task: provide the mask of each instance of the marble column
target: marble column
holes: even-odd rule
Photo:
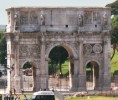
[[[22,80],[21,82],[20,72],[19,59],[19,42],[18,44],[19,40],[19,36],[17,35],[16,34],[14,41],[15,39],[15,48],[16,46],[15,53],[15,69],[14,82],[14,88],[15,88],[17,93],[20,93],[22,88],[21,89]]]
[[[40,82],[41,86],[42,89],[46,89],[46,81],[47,83],[46,79],[48,79],[46,77],[48,73],[46,73],[46,69],[45,60],[45,37],[43,32],[42,35],[42,39],[41,43],[42,41],[41,46],[41,58],[40,62],[41,74],[40,80],[41,84]]]
[[[77,58],[73,58],[73,62],[74,64],[73,69],[74,67],[73,72],[72,76],[71,74],[71,79],[72,83],[71,88],[72,91],[78,91],[78,77],[79,69],[79,65],[78,56]]]
[[[79,79],[78,86],[78,91],[85,91],[86,89],[86,76],[83,62],[84,58],[83,60],[83,42],[84,41],[80,40],[79,49],[79,72],[78,79],[79,77],[78,81]]]
[[[11,55],[10,57],[11,53],[11,47],[12,49],[11,44],[11,39],[10,34],[8,35],[7,33],[7,67],[9,67],[10,69],[11,63]],[[8,94],[11,88],[11,78],[10,71],[11,70],[7,69],[7,90]]]
[[[101,92],[103,85],[103,71],[104,73],[103,66],[103,62],[102,64],[103,60],[102,60],[99,66],[99,75],[98,82],[95,84],[97,85],[95,89],[96,90],[100,90]]]
[[[110,38],[106,37],[105,39],[104,37],[104,51],[103,49],[104,55],[104,67],[103,80],[103,90],[110,90],[111,77],[110,76],[110,48],[111,50],[110,42]]]

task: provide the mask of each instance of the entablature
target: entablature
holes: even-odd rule
[[[110,32],[111,28],[111,15],[110,8],[92,7],[51,7],[18,7],[14,8],[10,8],[5,11],[7,11],[8,19],[7,32],[44,32],[48,31],[61,32],[63,31],[68,32],[75,32],[73,31],[82,32],[101,32],[106,31]]]

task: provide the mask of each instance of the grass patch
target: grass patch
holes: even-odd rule
[[[118,97],[110,97],[98,96],[87,96],[83,97],[71,97],[64,99],[67,100],[118,100]]]
[[[114,71],[118,70],[118,52],[116,50],[116,52],[113,59],[112,58],[111,65],[111,73],[113,76]]]

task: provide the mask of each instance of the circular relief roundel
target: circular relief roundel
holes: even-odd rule
[[[84,53],[89,54],[92,52],[92,46],[89,44],[85,44],[84,47]]]
[[[96,53],[101,53],[102,52],[102,48],[101,44],[95,44],[93,47],[93,51]]]

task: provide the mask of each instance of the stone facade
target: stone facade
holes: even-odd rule
[[[45,7],[20,7],[18,8],[9,8],[6,10],[8,15],[8,22],[6,35],[7,39],[7,62],[9,66],[14,65],[14,69],[10,74],[8,71],[8,90],[15,88],[20,93],[23,85],[22,82],[22,68],[25,62],[29,61],[33,63],[36,69],[36,73],[34,85],[35,91],[37,91],[41,88],[48,88],[48,57],[51,50],[56,46],[62,46],[68,51],[70,58],[70,66],[73,70],[73,72],[70,72],[71,79],[70,86],[70,90],[77,91],[86,91],[86,67],[89,62],[95,62],[98,66],[98,77],[96,85],[97,90],[110,90],[110,50],[111,46],[110,43],[111,39],[110,35],[111,27],[110,8],[103,8],[95,7],[97,8],[87,7],[83,7],[79,8],[75,7],[59,7],[55,8]],[[39,82],[43,82],[43,84],[39,84]]]

